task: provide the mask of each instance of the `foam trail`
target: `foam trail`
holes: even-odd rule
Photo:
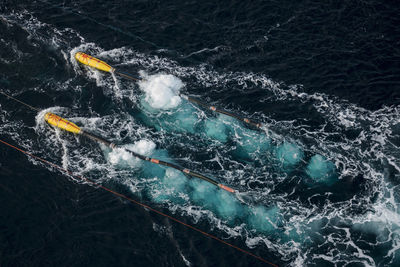
[[[61,139],[60,134],[61,133],[60,129],[55,129],[55,132],[57,140],[61,143],[62,148],[63,152],[62,159],[62,166],[64,169],[68,169],[69,164],[68,155],[68,148],[66,142],[66,141]]]
[[[215,202],[215,194],[216,190],[215,186],[212,185],[208,183],[198,180],[191,180],[191,186],[193,189],[191,196],[193,201],[194,200],[198,204],[203,204],[205,208],[210,208]],[[208,196],[210,197],[212,198],[208,198]]]
[[[143,162],[142,168],[142,172],[145,177],[147,181],[147,194],[153,201],[157,202],[162,203],[166,202],[175,204],[183,204],[187,198],[187,187],[188,179],[185,175],[178,171],[174,169],[164,167],[148,162]],[[173,163],[174,162],[169,156],[167,150],[156,149],[151,152],[149,156],[163,160]]]
[[[160,130],[165,129],[171,131],[175,131],[195,133],[197,124],[201,121],[200,117],[196,114],[196,110],[188,101],[183,101],[179,95],[180,90],[184,85],[180,79],[172,75],[158,74],[149,76],[142,72],[141,75],[145,77],[139,84],[140,89],[145,93],[145,97],[141,101],[141,105],[147,112],[152,113],[152,117],[156,116],[161,119],[156,121],[150,120],[152,125],[159,124],[155,126]],[[206,120],[203,124],[204,129],[201,130],[207,137],[218,140],[221,142],[227,142],[229,133],[223,121],[219,117]],[[163,111],[169,111],[164,114]]]
[[[159,74],[149,76],[144,73],[141,74],[146,78],[139,83],[139,87],[146,94],[141,99],[141,105],[145,114],[141,116],[146,123],[153,126],[158,130],[162,130],[170,132],[188,132],[193,134],[199,132],[215,140],[225,143],[235,133],[235,139],[237,144],[236,155],[241,158],[250,159],[257,158],[271,149],[271,139],[264,134],[254,131],[244,127],[232,118],[220,114],[215,118],[210,118],[200,123],[202,119],[196,114],[196,110],[191,104],[186,101],[182,101],[178,94],[184,84],[179,79],[172,75]],[[274,148],[274,153],[276,160],[286,168],[293,167],[303,160],[304,152],[295,144],[289,142],[286,142]],[[333,163],[322,161],[317,157],[313,157],[306,172],[315,180],[318,171],[322,176],[326,175],[331,176]]]
[[[244,208],[241,204],[232,194],[222,190],[218,190],[216,195],[218,200],[218,202],[216,206],[217,214],[223,218],[228,220],[228,222],[232,222],[235,218],[239,218],[243,216],[244,216],[245,206]]]
[[[218,73],[207,67],[181,67],[178,63],[158,56],[150,57],[145,54],[140,54],[128,49],[122,48],[121,58],[124,63],[142,67],[146,69],[155,69],[168,70],[172,74],[192,80],[207,87],[221,87],[217,90],[223,90],[224,85],[228,83],[235,83],[241,85],[239,91],[245,90],[247,83],[259,86],[273,93],[276,99],[293,99],[313,105],[321,115],[340,129],[345,128],[360,130],[360,136],[355,140],[347,140],[335,142],[330,142],[326,135],[338,134],[325,129],[313,131],[306,127],[296,129],[291,126],[287,127],[279,122],[273,122],[274,126],[300,137],[295,140],[301,140],[300,136],[303,134],[315,143],[311,149],[314,154],[324,150],[326,156],[331,159],[335,159],[335,163],[342,162],[348,176],[354,176],[361,173],[371,185],[371,193],[365,196],[357,195],[353,197],[359,201],[348,205],[348,201],[324,205],[318,213],[301,202],[284,200],[285,206],[279,205],[283,213],[290,214],[291,218],[296,217],[293,211],[299,214],[297,218],[298,224],[294,224],[292,220],[284,226],[290,231],[292,241],[297,234],[299,239],[306,239],[302,235],[310,220],[316,220],[320,214],[332,224],[354,224],[357,220],[359,209],[371,208],[369,202],[373,193],[380,191],[388,186],[382,182],[383,177],[375,174],[381,171],[381,163],[377,168],[374,164],[378,165],[374,160],[387,161],[398,170],[398,157],[393,153],[398,153],[398,147],[389,147],[388,137],[392,137],[390,126],[399,122],[399,112],[398,107],[392,108],[385,108],[376,112],[370,112],[323,94],[308,94],[295,87],[285,88],[261,75],[244,73]],[[378,230],[382,233],[389,231],[390,235],[387,240],[385,246],[392,246],[388,252],[388,257],[397,257],[396,263],[389,262],[396,266],[400,254],[396,250],[399,245],[399,231],[395,235],[393,221],[389,222],[382,222],[383,228]],[[332,239],[337,233],[333,234],[327,226],[324,233],[328,233],[327,238],[323,240],[328,254],[337,253],[339,246],[346,247],[346,244],[340,244],[336,239]],[[300,255],[293,264],[301,266],[312,263],[315,253],[305,247],[294,253]],[[293,251],[290,247],[292,243],[286,243],[290,246],[271,246],[285,257]],[[254,146],[249,152],[242,152],[249,157],[256,153],[262,156],[262,150],[258,151],[258,147]],[[315,170],[321,161],[316,159],[317,165],[313,164],[314,156],[308,163],[310,171]],[[276,147],[274,137],[271,137],[271,144],[274,148],[268,148],[263,151],[272,150],[275,158]],[[353,254],[349,260],[338,262],[339,265],[361,257],[357,250],[357,254]],[[269,239],[257,236],[260,241],[270,246]],[[381,214],[377,208],[373,213],[374,218],[379,218]],[[280,195],[271,195],[272,200],[279,202]],[[159,176],[168,180],[165,169]],[[245,144],[245,137],[237,138],[238,142]],[[193,125],[198,124],[199,117],[194,116]],[[103,165],[103,172],[107,173],[109,165]],[[251,172],[262,172],[262,169],[252,168]],[[390,192],[398,193],[398,187],[390,189]],[[226,229],[223,224],[218,224],[218,229]],[[166,115],[175,109],[169,109],[164,111]],[[170,125],[179,124],[177,122],[170,120]],[[31,144],[25,143],[24,147],[31,148]],[[89,152],[84,149],[80,156]],[[152,153],[163,153],[162,151],[156,150]],[[252,177],[249,172],[245,172],[246,176]],[[221,148],[222,158],[226,157]],[[179,109],[184,102],[174,108]],[[147,169],[143,163],[141,170]],[[321,168],[319,172],[323,173],[325,168]],[[336,254],[336,258],[340,259],[341,255]],[[74,164],[75,157],[69,163]],[[150,169],[160,168],[154,165]],[[390,217],[399,218],[390,213]],[[378,197],[386,200],[387,196]],[[80,91],[80,87],[72,87]],[[245,149],[251,147],[244,144]],[[246,243],[252,238],[248,236]],[[125,170],[118,175],[124,175]],[[185,211],[185,206],[179,206]],[[225,232],[231,233],[231,228]],[[69,154],[74,153],[71,148]],[[307,149],[304,153],[311,153]],[[107,80],[100,76],[102,81]],[[395,173],[394,179],[399,176]],[[258,190],[252,191],[260,194]],[[185,130],[182,126],[182,131],[189,132]],[[17,137],[16,141],[22,142]],[[346,150],[341,148],[348,146]],[[203,210],[205,214],[209,210]],[[317,228],[314,232],[320,232]],[[134,177],[140,176],[135,173]],[[348,148],[352,150],[349,154]],[[308,173],[306,168],[304,174]],[[339,234],[344,231],[340,229]],[[48,134],[43,131],[43,135]],[[36,148],[41,151],[41,147]],[[371,219],[366,217],[366,221]],[[360,224],[365,223],[361,220]],[[219,137],[210,137],[216,139]],[[345,172],[341,171],[341,175]]]
[[[193,134],[196,133],[196,127],[198,123],[200,120],[199,116],[196,113],[196,109],[190,104],[186,102],[180,106],[167,122],[168,123],[169,121],[170,128],[173,127],[179,131],[183,132],[185,131],[189,132]]]

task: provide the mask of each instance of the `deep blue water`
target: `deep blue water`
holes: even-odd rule
[[[172,1],[40,1],[0,1],[0,90],[34,106],[63,116],[92,132],[107,138],[118,144],[130,146],[205,174],[240,191],[241,202],[192,179],[154,166],[139,163],[119,150],[113,152],[88,140],[52,129],[43,122],[43,115],[0,96],[0,138],[171,215],[281,266],[400,266],[400,74],[400,9],[396,1],[190,1],[183,3]],[[175,223],[66,175],[5,146],[0,145],[0,266],[264,266],[261,262]],[[212,113],[182,100],[177,106],[153,108],[149,90],[161,84],[177,89],[182,82],[181,92],[266,125],[263,131],[259,132],[241,123]],[[82,51],[102,59],[123,71],[146,77],[150,83],[138,84],[83,67],[74,60],[74,53]]]

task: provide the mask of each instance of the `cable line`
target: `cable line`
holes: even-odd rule
[[[186,223],[176,218],[166,214],[147,205],[133,199],[123,194],[117,192],[92,180],[79,175],[74,174],[73,172],[58,165],[26,151],[0,139],[0,143],[1,143],[39,161],[48,165],[73,177],[109,192],[118,197],[128,200],[128,201],[144,208],[167,218],[217,241],[233,248],[258,260],[271,266],[278,267],[277,265],[268,261],[263,258],[237,246],[232,244],[217,237],[196,227]],[[105,145],[113,149],[117,147],[115,144],[103,138],[83,130],[75,124],[53,113],[47,112],[44,119],[51,125],[72,133],[80,134],[92,140]],[[233,189],[201,174],[197,173],[174,164],[145,156],[128,149],[124,149],[134,156],[140,159],[168,167],[174,168],[186,174],[206,181],[220,188],[232,193],[238,192]],[[32,106],[7,94],[0,91],[1,94],[25,106],[34,111],[40,112],[42,110]]]
[[[75,134],[79,134],[88,138],[98,143],[104,144],[104,145],[113,149],[117,148],[116,144],[110,141],[96,135],[83,130],[75,124],[57,115],[50,112],[47,112],[44,117],[45,121],[49,124],[53,126],[61,129]],[[132,150],[120,147],[135,157],[145,161],[148,161],[154,164],[160,165],[168,167],[173,168],[189,176],[193,177],[198,178],[212,184],[217,187],[231,193],[235,193],[235,190],[223,184],[219,183],[211,178],[183,167],[177,165],[172,163],[142,155]],[[15,101],[26,106],[35,111],[42,111],[36,108],[17,99],[1,91],[0,93]]]
[[[261,261],[262,262],[274,267],[278,267],[277,265],[268,261],[263,258],[248,251],[221,239],[215,236],[196,227],[186,223],[170,215],[164,213],[160,211],[120,193],[117,192],[94,181],[85,177],[75,174],[71,171],[60,166],[47,160],[41,158],[26,151],[22,149],[12,145],[0,139],[0,143],[1,143],[22,153],[41,162],[50,166],[56,169],[82,181],[86,182],[96,187],[111,193],[116,196],[124,199],[130,202],[142,207],[155,213],[165,217],[175,222],[191,229],[202,234],[203,235],[235,249],[241,252]]]
[[[114,73],[120,76],[136,82],[145,80],[144,79],[122,72],[111,66],[105,62],[101,60],[89,55],[82,52],[77,52],[75,55],[76,60],[83,64],[91,67],[105,72]],[[218,109],[214,106],[205,103],[199,100],[189,96],[182,94],[178,94],[182,97],[192,103],[199,105],[217,113],[223,114],[232,117],[249,125],[258,129],[262,129],[263,125],[264,124],[255,122],[247,118],[242,117],[232,113],[224,110]]]

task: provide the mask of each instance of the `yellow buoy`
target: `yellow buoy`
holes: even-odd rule
[[[49,112],[45,114],[45,120],[50,124],[54,126],[64,130],[70,132],[77,134],[81,133],[81,129],[76,125],[74,123],[67,121],[69,120],[64,119],[59,116]]]
[[[106,72],[114,72],[115,69],[103,61],[100,60],[96,58],[86,54],[82,52],[78,52],[75,54],[75,58],[80,62],[83,64],[87,65]]]

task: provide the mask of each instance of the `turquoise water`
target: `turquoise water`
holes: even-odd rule
[[[178,172],[137,160],[122,151],[111,152],[84,138],[53,130],[33,111],[1,97],[0,128],[1,139],[133,198],[263,257],[279,266],[399,266],[399,200],[400,142],[399,93],[398,4],[379,1],[356,2],[298,1],[261,2],[257,1],[202,2],[148,1],[67,1],[41,0],[37,1],[7,1],[0,6],[0,89],[29,104],[61,115],[90,131],[123,146],[127,146],[205,174],[236,189],[239,193],[232,195]],[[0,221],[1,266],[198,266],[265,266],[257,261],[148,211],[111,196],[26,156],[2,147],[0,190],[2,217]],[[73,57],[80,50],[104,60],[121,71],[146,78],[148,83],[138,83],[80,66]],[[259,131],[243,123],[188,103],[179,92],[263,124],[263,130]],[[141,139],[152,143],[136,144]]]

